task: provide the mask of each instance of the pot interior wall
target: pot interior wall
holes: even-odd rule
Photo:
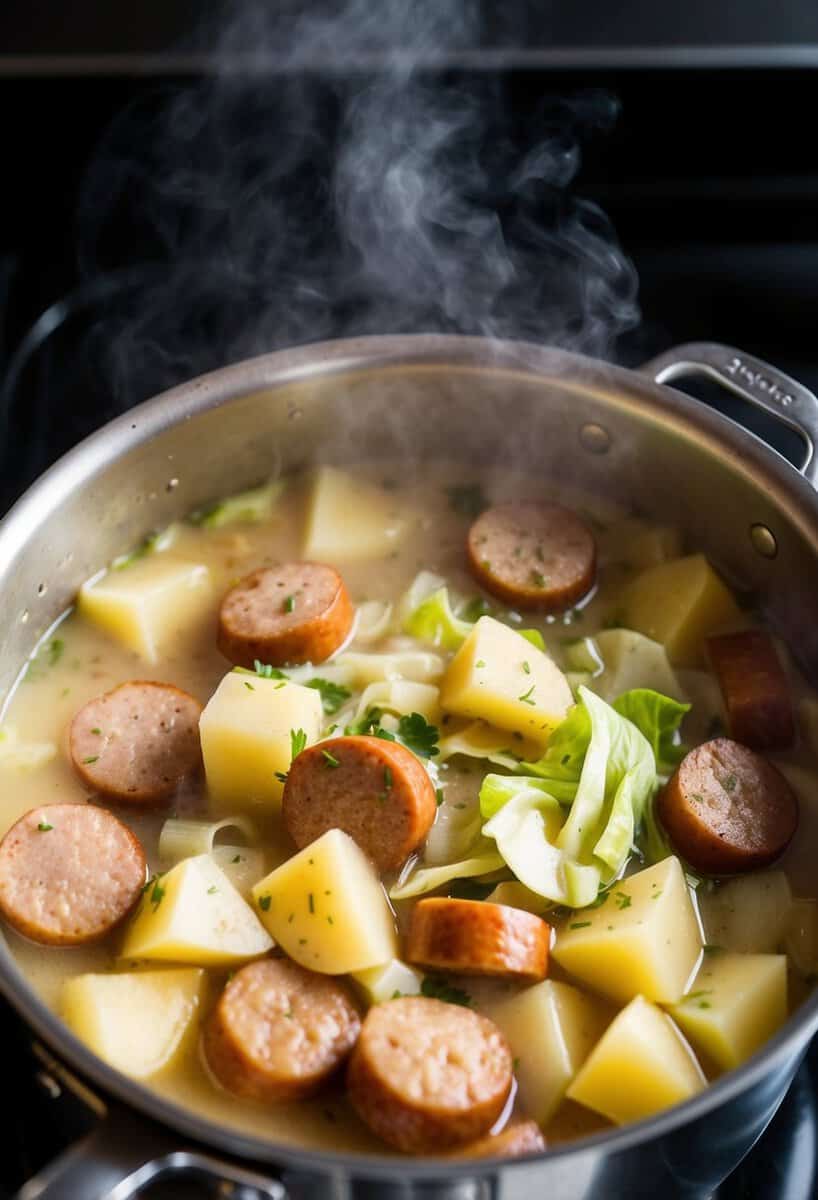
[[[14,536],[0,539],[0,690],[5,693],[34,642],[68,604],[81,582],[150,532],[206,502],[285,470],[317,464],[384,460],[400,456],[409,471],[440,454],[465,461],[505,463],[618,500],[640,514],[681,525],[691,547],[704,549],[739,587],[759,597],[774,625],[783,632],[809,674],[818,679],[818,626],[810,616],[818,589],[818,509],[812,491],[766,449],[681,394],[658,388],[630,373],[548,353],[549,372],[520,358],[481,365],[445,361],[360,367],[360,360],[315,365],[277,381],[274,356],[257,364],[249,393],[239,367],[176,390],[157,409],[150,405],[125,416],[59,467],[14,519]],[[754,549],[748,532],[755,522],[769,526],[778,542],[777,557],[765,559]]]

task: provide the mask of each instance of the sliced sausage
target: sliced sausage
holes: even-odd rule
[[[515,1122],[497,1134],[490,1134],[459,1149],[453,1157],[462,1158],[514,1158],[541,1152],[546,1149],[546,1143],[539,1127],[533,1120]]]
[[[470,568],[477,580],[487,591],[517,608],[554,612],[570,607],[588,593],[594,583],[596,567],[596,550],[594,536],[587,524],[574,512],[557,505],[516,502],[488,509],[471,525],[467,545]]]
[[[435,790],[431,778],[419,759],[402,745],[372,736],[356,735],[325,740],[301,752],[291,764],[283,792],[282,812],[286,827],[299,849],[304,847],[332,828],[341,829],[354,839],[381,872],[399,868],[425,838],[436,814]]]
[[[204,1027],[203,1048],[208,1066],[225,1089],[238,1096],[267,1102],[301,1098],[314,1094],[346,1059],[360,1032],[360,1017],[343,983],[330,977],[316,974],[286,959],[264,959],[244,966],[231,978]]]
[[[510,1049],[502,1033],[489,1019],[466,1008],[425,997],[404,997],[372,1007],[364,1020],[359,1039],[350,1059],[347,1077],[349,1099],[363,1121],[384,1141],[402,1151],[413,1153],[434,1153],[486,1135],[502,1112],[512,1087],[512,1062]]]
[[[406,944],[406,961],[429,968],[461,974],[493,976],[524,981],[541,981],[547,974],[551,927],[540,917],[524,910],[489,902],[440,897],[421,899],[412,909]]]
[[[34,808],[17,821],[0,842],[0,912],[17,931],[36,942],[53,946],[71,946],[98,941],[116,927],[138,903],[146,878],[146,859],[140,842],[128,828],[108,811],[89,803],[65,803]]]
[[[707,638],[708,653],[719,683],[727,712],[730,733],[733,738],[755,750],[772,751],[789,748],[795,740],[795,721],[789,685],[770,634],[760,631],[747,631]]]
[[[218,646],[223,655],[235,664],[252,668],[256,660],[276,666],[321,662],[330,657],[346,640],[353,623],[353,606],[342,578],[332,566],[315,563],[292,563],[257,570],[240,581],[223,599],[219,613]]]
[[[773,765],[750,749],[728,738],[719,738],[700,745],[687,754],[659,797],[658,809],[661,820],[679,854],[693,867],[705,873],[718,875],[751,870],[768,865],[782,853],[795,833],[798,821],[798,801],[788,782]]]
[[[69,734],[69,749],[74,768],[86,786],[116,801],[149,804],[156,803],[172,795],[183,778],[198,768],[201,760],[199,721],[202,710],[198,701],[185,692],[169,684],[135,681],[123,684],[86,704],[74,717]]]

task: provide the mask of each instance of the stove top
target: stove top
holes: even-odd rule
[[[703,68],[623,70],[604,55],[593,69],[570,62],[559,70],[447,67],[445,80],[479,105],[501,104],[502,120],[492,126],[497,153],[489,165],[499,173],[539,143],[572,96],[570,112],[610,113],[579,133],[584,155],[573,194],[607,213],[639,280],[640,324],[619,330],[608,349],[627,365],[635,364],[674,343],[703,338],[737,344],[818,389],[814,315],[818,308],[818,142],[807,134],[818,95],[818,68],[709,71]],[[142,219],[158,197],[136,170],[124,182],[114,168],[132,169],[119,153],[132,139],[139,146],[167,106],[203,87],[198,74],[174,74],[171,66],[160,83],[126,69],[96,74],[0,73],[0,103],[6,115],[4,187],[0,194],[0,513],[58,455],[118,410],[248,348],[240,333],[268,283],[255,269],[245,292],[230,273],[207,275],[223,244],[200,240],[188,262],[199,332],[189,353],[180,353],[187,331],[160,288],[173,266],[169,248]],[[47,1080],[16,1017],[0,1006],[0,1034],[14,1126],[0,1158],[0,1185],[8,1195],[88,1126],[89,1115]],[[718,1200],[807,1200],[818,1195],[818,1048],[813,1046],[781,1108],[755,1149],[718,1192]],[[297,162],[302,213],[289,232],[298,243],[306,275],[314,283],[331,249],[332,232],[323,226],[327,187],[321,157],[333,143],[322,131],[313,159]],[[291,293],[308,318],[296,330],[302,340],[377,327],[341,288],[327,305],[315,306],[314,295]],[[550,186],[502,212],[507,236],[528,239],[539,218],[554,220],[555,194]],[[250,116],[258,125],[304,101],[301,80],[268,76]],[[717,403],[795,457],[797,442],[721,395]],[[290,337],[286,326],[258,329],[250,349],[270,348]],[[100,211],[106,214],[105,236],[94,240],[94,266],[90,266],[86,221]],[[312,99],[333,123],[332,96],[316,81]],[[101,172],[96,148],[113,118],[125,111],[106,138],[108,173]],[[111,208],[111,195],[130,191],[140,203]],[[272,126],[269,136],[282,154],[292,147]],[[412,328],[403,311],[391,310],[385,319]],[[207,335],[221,323],[230,331],[229,343]],[[161,343],[174,320],[172,354]],[[121,354],[113,370],[108,351],[113,344]],[[192,121],[196,105],[176,110]]]

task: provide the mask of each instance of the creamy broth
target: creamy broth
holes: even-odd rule
[[[235,581],[258,567],[301,558],[307,482],[294,478],[265,520],[212,529],[182,523],[171,553],[207,566],[214,584],[211,611],[193,627],[177,629],[164,643],[159,661],[152,666],[72,611],[48,635],[6,705],[3,722],[20,743],[53,743],[57,749],[51,760],[30,768],[0,763],[0,832],[4,833],[23,813],[39,805],[93,799],[73,771],[66,749],[66,730],[74,714],[91,699],[132,678],[172,682],[206,704],[229,667],[215,646],[218,603]],[[355,605],[370,600],[398,602],[420,570],[437,572],[461,597],[474,597],[479,590],[467,570],[463,546],[468,519],[453,508],[448,488],[478,484],[496,504],[506,498],[554,499],[541,481],[504,472],[479,476],[451,463],[429,465],[408,483],[401,463],[361,466],[355,473],[384,488],[385,503],[418,514],[414,525],[387,556],[337,563]],[[148,1081],[151,1088],[226,1127],[302,1146],[385,1152],[346,1103],[340,1084],[313,1101],[267,1105],[240,1100],[224,1092],[209,1075],[195,1038],[173,1064]],[[563,666],[566,639],[590,635],[611,621],[621,589],[636,571],[611,532],[626,515],[585,496],[567,496],[562,490],[558,502],[583,512],[597,534],[600,564],[596,589],[580,607],[553,618],[527,612],[521,625],[542,631],[548,652]],[[7,936],[19,964],[47,1004],[59,1013],[62,986],[68,977],[88,972],[138,969],[143,965],[118,959],[118,939],[88,948],[58,949],[35,945],[9,930]],[[786,872],[796,897],[815,897],[814,860],[818,836],[818,765],[805,737],[792,752],[771,756],[789,778],[800,799],[800,829],[777,868]],[[203,777],[187,783],[170,803],[146,811],[124,806],[109,806],[136,834],[145,848],[152,873],[168,869],[158,858],[158,835],[168,814],[207,816],[207,796]],[[699,672],[679,672],[694,705],[681,733],[691,746],[705,739],[720,715],[715,685],[709,687]],[[446,784],[444,805],[474,804],[482,778],[490,768],[484,761],[457,757],[440,766],[440,780]],[[603,1117],[566,1100],[544,1131],[550,1144],[606,1127]],[[264,874],[287,859],[294,849],[274,816],[257,820],[263,836]],[[520,987],[455,979],[472,996],[477,1006]],[[789,662],[787,666],[795,704],[812,693]],[[228,975],[225,970],[209,969],[208,1004],[213,1002]],[[794,1007],[808,990],[801,976],[791,976],[790,1003]],[[399,924],[403,924],[411,901],[396,904]],[[555,963],[548,977],[568,979]]]

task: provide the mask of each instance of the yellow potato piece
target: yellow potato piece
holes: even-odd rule
[[[564,970],[615,1001],[626,1002],[640,994],[649,1000],[674,1003],[682,997],[698,961],[702,946],[699,926],[680,862],[674,856],[614,884],[601,907],[578,910],[564,922],[557,935],[552,955]]]
[[[481,719],[501,729],[519,733],[540,741],[545,740],[553,728],[562,721],[574,700],[565,676],[552,659],[512,629],[491,617],[485,616],[480,618],[452,660],[441,683],[440,703],[443,710],[462,716]]]
[[[567,1091],[569,1098],[601,1114],[618,1125],[646,1118],[695,1095],[705,1087],[705,1080],[695,1056],[668,1016],[641,996],[637,996],[615,1018],[592,1051]]]
[[[354,840],[341,830],[332,829],[270,873],[252,888],[257,910],[266,928],[288,955],[303,966],[325,974],[342,974],[360,971],[387,963],[398,955],[398,947],[394,919],[381,883],[370,862]]]
[[[421,972],[395,957],[382,965],[351,973],[351,977],[368,1005],[385,1002],[398,996],[408,996],[420,994],[424,976]]]
[[[121,954],[122,958],[183,962],[204,966],[229,966],[260,956],[272,948],[273,943],[253,911],[208,854],[204,854],[183,860],[147,888],[134,917],[128,925]]]
[[[696,1049],[706,1055],[716,1065],[726,1070],[739,1066],[768,1040],[787,1019],[787,963],[785,955],[713,953],[706,956],[688,995],[668,1010]]]
[[[541,1124],[547,1122],[559,1106],[569,1085],[610,1022],[611,1013],[603,1002],[564,983],[546,980],[520,992],[512,998],[489,1008],[489,1014],[505,1035],[516,1061],[515,1072],[518,1083],[520,1100],[527,1115]]]
[[[741,614],[730,591],[715,572],[701,553],[661,563],[642,572],[623,589],[621,601],[622,618],[625,625],[664,645],[672,664],[693,667],[700,665],[704,655],[704,638],[724,626],[741,621]]]
[[[795,966],[802,974],[810,976],[818,974],[818,901],[798,899],[794,901],[790,912],[784,944],[787,952]]]
[[[210,575],[207,566],[177,558],[168,553],[160,553],[138,561],[120,571],[111,569],[101,578],[89,581],[80,588],[77,600],[78,611],[128,649],[137,652],[149,663],[157,662],[161,649],[181,638],[187,640],[212,609],[213,595]]]
[[[381,557],[396,548],[415,520],[415,514],[399,503],[391,492],[373,485],[335,468],[321,467],[314,475],[307,519],[303,556],[309,560],[343,561]]]
[[[703,893],[699,898],[699,908],[707,943],[739,953],[768,953],[778,950],[786,936],[793,902],[789,881],[783,871],[760,871],[737,877],[719,885],[715,891]]]
[[[145,1079],[154,1075],[178,1058],[192,1031],[201,1000],[205,977],[204,970],[179,968],[112,974],[86,974],[69,979],[62,988],[61,1013],[68,1026],[90,1049],[111,1066],[134,1078]]]
[[[278,811],[284,786],[275,773],[285,774],[290,766],[292,751],[291,733],[303,729],[307,746],[320,738],[324,720],[320,695],[317,690],[289,682],[231,671],[224,677],[203,711],[200,721],[201,746],[208,788],[214,807],[220,810],[266,806]]]

